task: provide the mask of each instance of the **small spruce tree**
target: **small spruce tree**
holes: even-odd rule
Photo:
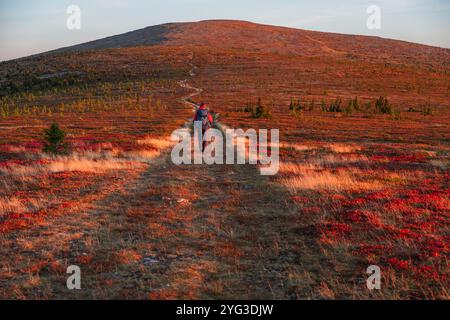
[[[255,109],[252,112],[252,117],[255,118],[272,118],[270,108],[262,104],[261,98],[258,98],[257,104]]]
[[[68,154],[68,145],[65,141],[66,133],[61,129],[57,123],[53,123],[49,128],[44,130],[44,146],[43,151],[50,154],[54,155],[63,154]]]
[[[313,111],[315,106],[315,100],[313,99],[310,104],[309,109],[309,111]]]

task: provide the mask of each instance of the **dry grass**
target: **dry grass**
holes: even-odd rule
[[[108,159],[102,158],[93,159],[93,158],[80,155],[73,155],[65,157],[59,157],[53,158],[46,163],[42,164],[36,164],[27,166],[21,165],[13,165],[6,168],[0,168],[0,172],[5,176],[13,176],[24,178],[54,173],[69,172],[103,173],[110,170],[122,170],[142,167],[142,164],[124,159],[116,159],[112,158]],[[151,158],[155,157],[153,152]],[[151,157],[149,154],[146,159]],[[156,156],[160,154],[157,152]]]
[[[37,199],[28,199],[24,201],[14,197],[9,199],[7,198],[0,198],[0,218],[4,218],[6,215],[14,213],[19,214],[36,211],[43,207],[41,200]]]
[[[326,145],[332,152],[337,153],[351,153],[362,150],[362,147],[357,145],[339,144],[328,144],[330,145]]]
[[[67,158],[61,158],[51,162],[43,171],[47,170],[52,173],[61,172],[69,172],[74,171],[83,172],[102,173],[109,170],[119,170],[130,169],[136,166],[135,164],[128,162],[113,160],[91,160],[82,158],[74,157]]]
[[[143,145],[150,146],[159,150],[165,150],[173,146],[175,144],[171,140],[152,137],[145,137],[147,138],[143,139],[137,141],[139,145]]]
[[[363,179],[370,178],[370,174],[364,171],[365,177],[361,175],[362,171],[349,169],[335,172],[325,171],[324,169],[313,164],[299,165],[293,164],[282,164],[279,173],[289,175],[289,178],[282,178],[278,181],[295,193],[300,190],[314,190],[318,191],[325,190],[338,192],[341,191],[357,191],[378,190],[384,187],[383,183],[376,181],[363,181]]]
[[[307,151],[312,149],[316,149],[317,147],[305,145],[297,143],[289,143],[283,142],[281,143],[280,143],[279,147],[282,148],[292,149],[298,152]]]

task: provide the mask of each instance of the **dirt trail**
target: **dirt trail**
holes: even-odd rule
[[[296,298],[311,297],[312,279],[305,274],[298,255],[299,248],[305,252],[313,249],[297,234],[298,229],[289,230],[290,221],[299,215],[289,203],[287,192],[269,183],[266,177],[260,176],[256,165],[174,165],[167,155],[121,192],[113,194],[99,204],[94,213],[102,224],[97,234],[98,244],[93,252],[94,258],[83,277],[90,286],[87,296],[97,298],[274,298]],[[186,103],[195,106],[190,100],[203,91],[184,80],[179,84],[194,91],[181,99]]]
[[[174,165],[167,153],[160,158],[139,176],[131,177],[127,186],[92,204],[91,209],[70,217],[57,218],[47,231],[57,241],[62,241],[61,251],[58,258],[66,263],[80,265],[82,272],[82,290],[68,291],[65,285],[67,275],[63,272],[57,275],[41,273],[42,291],[34,293],[36,298],[88,298],[105,299],[118,298],[149,299],[193,298],[258,299],[313,298],[316,281],[305,269],[320,265],[321,261],[312,261],[304,258],[314,256],[316,249],[309,237],[308,228],[300,229],[299,214],[295,206],[290,203],[288,191],[269,183],[268,178],[261,176],[255,165]],[[194,91],[181,99],[195,108],[191,99],[203,91],[184,80],[179,84]],[[68,224],[72,227],[64,233],[64,242],[57,231],[59,227]],[[194,65],[190,77],[195,76]],[[50,241],[47,236],[43,241]]]

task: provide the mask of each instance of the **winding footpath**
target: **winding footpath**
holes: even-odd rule
[[[311,279],[298,281],[305,273],[299,257],[292,249],[305,254],[316,249],[306,244],[308,240],[301,234],[287,235],[292,231],[289,227],[298,216],[297,208],[286,200],[290,198],[286,190],[269,182],[268,178],[260,175],[257,167],[253,165],[176,165],[172,163],[169,152],[162,155],[145,171],[130,177],[126,186],[111,193],[105,198],[92,204],[90,208],[72,217],[62,217],[51,226],[55,238],[59,227],[65,226],[67,240],[54,238],[64,244],[58,258],[67,262],[80,264],[82,272],[82,290],[70,291],[65,287],[66,273],[57,276],[49,275],[44,281],[50,286],[44,290],[44,297],[66,299],[270,299],[300,298],[297,292],[303,292],[305,297],[311,297]],[[188,79],[179,82],[182,87],[193,91],[180,100],[196,109],[196,104],[190,100],[201,93],[202,89],[190,85]],[[195,77],[195,67],[191,62],[190,78]]]

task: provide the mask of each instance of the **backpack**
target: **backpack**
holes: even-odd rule
[[[204,109],[199,109],[197,113],[197,119],[195,120],[203,122],[202,123],[202,128],[203,130],[208,129],[211,125],[211,124],[208,118],[209,112],[208,110]]]

